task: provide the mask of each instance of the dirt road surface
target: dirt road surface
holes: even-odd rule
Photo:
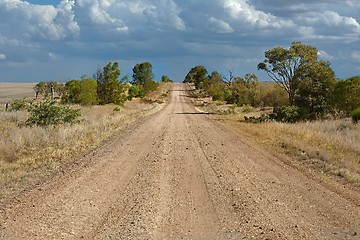
[[[170,102],[163,110],[117,136],[96,151],[86,156],[71,170],[16,198],[2,209],[2,238],[7,239],[264,239],[360,239],[360,192],[344,189],[335,191],[328,182],[324,185],[320,178],[314,178],[290,166],[278,157],[211,120],[206,115],[196,112],[189,103],[182,84],[174,84]]]

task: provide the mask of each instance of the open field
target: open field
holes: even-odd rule
[[[170,102],[162,110],[135,123],[114,135],[107,143],[88,154],[79,157],[77,161],[51,179],[19,195],[11,201],[4,204],[0,211],[0,238],[9,239],[335,239],[356,239],[360,232],[360,192],[347,185],[314,171],[296,165],[297,160],[263,145],[258,138],[234,128],[218,115],[214,116],[196,111],[190,103],[182,84],[174,84]]]
[[[33,99],[35,97],[35,93],[33,89],[33,88],[36,83],[8,83],[0,82],[0,110],[4,109],[6,103],[11,101],[13,99],[23,98],[25,97],[29,99]]]

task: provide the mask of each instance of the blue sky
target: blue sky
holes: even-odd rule
[[[32,4],[41,5],[54,5],[54,6],[58,5],[61,1],[62,0],[33,0],[29,1],[26,1]]]
[[[189,70],[196,65],[203,65],[211,72],[216,70],[225,75],[231,70],[238,76],[243,76],[247,73],[256,73],[261,80],[270,80],[265,74],[257,70],[256,65],[264,59],[264,52],[275,46],[289,47],[295,40],[314,46],[319,50],[319,58],[330,62],[337,76],[343,78],[360,74],[360,7],[359,0],[294,0],[290,1],[276,0],[70,0],[48,1],[0,0],[0,82],[35,82],[52,80],[63,81],[80,78],[84,74],[91,75],[110,61],[119,61],[122,77],[128,73],[131,77],[133,65],[147,60],[152,63],[156,79],[159,80],[164,73],[176,81],[182,81]]]

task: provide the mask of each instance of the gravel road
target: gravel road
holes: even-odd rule
[[[164,109],[114,137],[100,148],[86,156],[69,170],[36,188],[21,195],[2,208],[1,216],[3,228],[1,236],[6,239],[265,239],[360,239],[360,193],[344,186],[340,189],[319,177],[315,178],[304,172],[292,167],[281,158],[208,118],[205,114],[198,113],[188,102],[183,84],[174,84],[170,102]]]

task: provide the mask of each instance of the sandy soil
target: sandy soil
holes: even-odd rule
[[[328,181],[324,185],[322,178],[314,178],[287,163],[282,159],[240,135],[211,120],[204,114],[197,113],[189,103],[182,84],[174,84],[170,103],[163,110],[115,137],[108,143],[84,158],[77,166],[37,188],[23,194],[1,209],[2,224],[0,231],[3,239],[360,239],[360,193],[343,187],[342,191],[335,191],[336,187]]]

